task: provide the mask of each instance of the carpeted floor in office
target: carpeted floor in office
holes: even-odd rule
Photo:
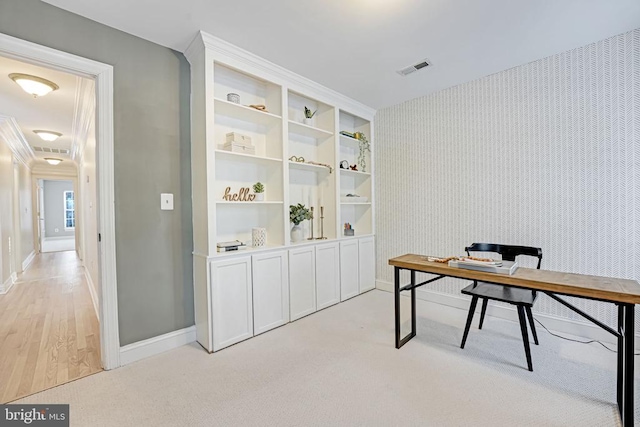
[[[15,403],[71,403],[71,426],[272,426],[330,425],[351,426],[615,426],[619,424],[615,401],[615,356],[597,344],[577,344],[558,339],[539,328],[540,345],[533,348],[534,373],[527,371],[519,328],[516,323],[487,317],[483,330],[478,332],[476,319],[465,349],[459,348],[466,312],[418,300],[418,336],[398,351],[394,348],[393,294],[376,290],[211,355],[195,343],[115,370],[94,375],[29,397]],[[636,398],[636,419],[640,418],[640,399]]]

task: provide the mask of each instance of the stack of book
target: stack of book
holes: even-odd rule
[[[223,147],[224,150],[233,152],[237,153],[241,153],[255,155],[255,146],[253,146],[251,141],[251,137],[234,132],[226,133],[226,142]]]
[[[217,243],[217,251],[220,252],[228,252],[233,251],[242,250],[247,248],[247,246],[243,243],[241,241],[235,240],[236,241],[222,242]]]

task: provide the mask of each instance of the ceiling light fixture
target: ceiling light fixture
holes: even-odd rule
[[[64,160],[57,158],[45,158],[44,160],[48,162],[50,165],[54,165],[54,166],[59,164]]]
[[[42,130],[34,130],[33,132],[39,136],[42,140],[50,142],[54,141],[59,138],[62,134],[57,132]]]
[[[46,79],[26,74],[18,73],[13,73],[8,76],[26,92],[32,95],[36,98],[39,96],[43,96],[60,88],[58,85]]]

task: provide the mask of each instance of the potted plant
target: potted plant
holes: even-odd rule
[[[310,210],[304,205],[300,203],[296,205],[290,205],[290,220],[294,225],[291,231],[291,242],[298,242],[303,239],[303,235],[300,223],[306,220],[310,220],[314,218]]]
[[[303,119],[304,124],[308,125],[312,125],[312,120],[317,111],[318,110],[316,110],[312,112],[309,108],[305,106],[304,109],[304,121]]]
[[[265,192],[265,188],[263,184],[260,182],[258,182],[253,185],[253,189],[255,194],[255,200],[258,201],[264,201]]]
[[[366,151],[370,152],[371,151],[370,147],[370,143],[364,133],[360,132],[356,132],[354,135],[359,142],[359,149],[358,162],[361,168],[361,172],[366,172],[366,160],[365,153]]]

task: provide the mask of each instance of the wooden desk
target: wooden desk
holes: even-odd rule
[[[396,349],[399,349],[416,335],[416,288],[446,277],[480,281],[522,288],[542,292],[614,335],[617,339],[618,346],[617,375],[617,403],[622,422],[625,427],[634,425],[634,346],[635,304],[640,303],[640,284],[633,280],[575,274],[524,268],[519,268],[512,276],[450,267],[446,264],[427,261],[426,256],[413,254],[408,254],[389,259],[388,264],[394,267]],[[606,325],[557,296],[564,295],[614,303],[618,308],[618,321],[617,330]],[[406,337],[401,337],[400,324],[400,294],[404,291],[411,291],[411,331]],[[416,271],[436,275],[437,277],[416,284],[415,275]],[[409,284],[400,286],[400,270],[410,270],[411,280]]]

